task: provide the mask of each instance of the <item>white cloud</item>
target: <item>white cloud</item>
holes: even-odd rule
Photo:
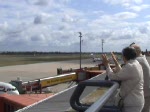
[[[146,4],[141,4],[143,5],[134,5],[126,7],[128,9],[130,9],[134,11],[139,12],[145,9],[146,9],[150,8],[150,5]]]
[[[97,9],[95,8],[89,12],[85,12],[78,7],[72,7],[67,5],[73,1],[69,0],[32,0],[34,1],[27,0],[26,2],[16,3],[8,1],[3,2],[4,7],[9,7],[7,8],[1,8],[0,13],[1,13],[0,18],[0,50],[25,50],[58,51],[79,51],[79,36],[78,31],[82,32],[83,38],[82,36],[83,41],[82,45],[84,51],[101,51],[101,41],[102,37],[105,41],[104,46],[104,51],[121,51],[123,47],[128,45],[133,42],[137,42],[139,44],[145,49],[150,43],[149,39],[150,35],[150,22],[137,22],[136,19],[137,17],[140,18],[140,14],[129,12],[129,10],[136,11],[140,11],[144,9],[149,8],[149,5],[143,5],[141,0],[137,1],[131,0],[114,0],[110,1],[110,0],[105,1],[105,3],[116,4],[120,5],[120,4],[124,5],[125,9],[123,10],[116,11],[112,13],[104,11],[98,7]],[[147,40],[143,46],[142,44]],[[145,17],[149,17],[148,15]]]
[[[122,13],[118,13],[114,15],[116,18],[121,20],[128,19],[136,18],[138,15],[136,13],[128,12],[120,12]]]
[[[144,18],[149,20],[150,16],[150,15],[145,15]]]
[[[63,18],[62,19],[63,22],[73,22],[74,20],[72,17],[66,14],[65,14]]]
[[[125,5],[130,4],[139,4],[143,3],[143,0],[103,0],[104,2],[110,4],[115,5],[119,5],[120,4],[122,5],[127,4]]]
[[[138,12],[142,11],[142,10],[150,8],[150,5],[148,4],[144,4],[143,2],[145,1],[141,0],[103,0],[105,3],[113,5],[120,5],[126,8],[126,9]]]
[[[95,31],[95,29],[96,28],[99,29],[104,29],[104,27],[106,28],[110,28],[115,29],[122,28],[122,26],[127,27],[128,27],[129,23],[128,25],[128,22],[124,21],[127,20],[133,19],[139,16],[135,13],[129,12],[119,12],[121,13],[117,13],[113,15],[105,15],[105,14],[94,20],[88,24],[91,28],[92,27]],[[95,28],[94,28],[93,27],[95,27]]]

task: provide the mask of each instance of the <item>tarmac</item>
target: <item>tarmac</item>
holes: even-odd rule
[[[16,80],[18,76],[22,81],[28,81],[37,79],[41,78],[54,76],[57,75],[57,68],[67,69],[74,68],[72,69],[79,68],[80,66],[80,61],[78,60],[72,60],[70,61],[64,61],[54,62],[40,63],[34,64],[20,65],[10,66],[0,67],[0,81],[3,82],[10,82],[12,80]],[[98,62],[93,62],[93,60],[91,59],[85,59],[81,61],[81,67],[91,67],[95,66],[99,63],[101,62],[96,61]]]
[[[16,80],[18,76],[19,77],[20,77],[22,81],[28,81],[37,79],[41,78],[54,76],[57,75],[57,68],[67,69],[74,68],[72,69],[79,68],[80,66],[80,61],[78,60],[73,60],[69,61],[62,61],[54,62],[40,63],[32,64],[20,65],[10,66],[0,67],[0,81],[3,82],[10,82],[12,80]],[[87,59],[81,60],[81,67],[92,67],[97,65],[101,62],[99,61],[93,62],[93,61],[92,57],[91,59]],[[150,64],[150,57],[148,56],[147,55],[147,59]]]

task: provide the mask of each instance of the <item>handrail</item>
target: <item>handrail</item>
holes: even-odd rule
[[[98,112],[104,105],[109,99],[117,89],[119,87],[118,83],[113,81],[97,80],[85,80],[87,81],[80,82],[76,88],[70,99],[70,104],[72,108],[78,111],[83,112],[81,111],[92,112]],[[81,104],[79,100],[80,97],[84,90],[86,86],[90,86],[105,87],[110,87],[110,89],[108,89],[108,91],[96,102],[89,108],[89,105]]]
[[[111,88],[98,100],[88,108],[85,112],[100,112],[100,111],[102,108],[113,94],[117,89],[118,89],[119,85],[116,81]]]

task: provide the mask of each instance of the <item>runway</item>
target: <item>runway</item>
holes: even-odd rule
[[[57,75],[57,68],[67,69],[74,68],[78,68],[81,66],[79,65],[80,61],[78,60],[72,60],[70,61],[66,61],[52,62],[42,63],[32,64],[22,65],[10,66],[0,67],[0,81],[5,82],[10,82],[12,80],[16,80],[18,76],[19,77],[24,81],[27,81],[41,78],[53,76]],[[100,63],[99,61],[95,62],[94,63],[92,59],[85,59],[81,61],[82,68],[83,67],[88,67],[88,66],[90,67],[95,66],[99,63]],[[150,64],[150,57],[148,56],[147,55],[147,59],[149,62]]]
[[[41,78],[53,76],[57,75],[57,68],[67,69],[74,68],[78,68],[80,67],[80,61],[78,60],[74,60],[70,61],[64,61],[54,62],[40,63],[34,64],[20,65],[12,66],[0,67],[0,81],[5,82],[10,82],[12,80],[16,80],[18,76],[19,77],[24,81],[27,81]],[[90,67],[95,66],[100,62],[93,62],[93,60],[91,59],[86,59],[81,61],[82,64],[81,65],[83,67]]]

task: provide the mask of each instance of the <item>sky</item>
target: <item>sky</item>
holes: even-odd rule
[[[81,47],[83,52],[102,52],[102,40],[104,40],[103,47],[104,52],[110,52],[112,51],[121,52],[124,47],[129,46],[133,42],[141,46],[141,50],[145,51],[146,49],[150,51],[150,0],[0,0],[0,51],[38,51],[49,52],[53,51],[66,52],[80,52],[80,41],[79,32],[83,33],[81,39],[82,40]]]

